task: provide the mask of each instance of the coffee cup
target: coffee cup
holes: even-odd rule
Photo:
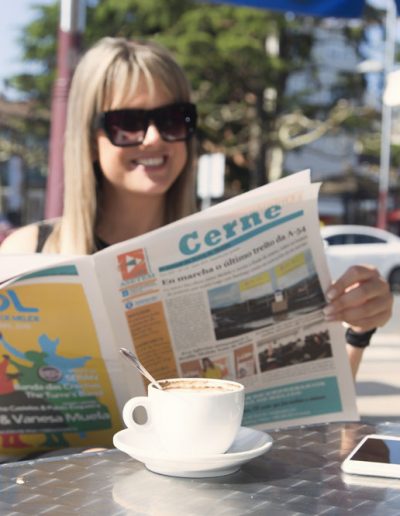
[[[123,419],[125,424],[132,432],[133,441],[135,432],[151,432],[165,450],[166,454],[176,457],[183,456],[203,456],[219,454],[226,452],[233,442],[240,427],[244,408],[244,385],[233,381],[203,378],[177,378],[159,381],[163,390],[158,389],[153,383],[148,385],[148,395],[131,398],[123,407]],[[135,420],[135,410],[139,407],[143,407],[146,413],[147,420],[141,424]]]

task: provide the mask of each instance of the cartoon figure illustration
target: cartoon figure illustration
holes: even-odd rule
[[[42,398],[42,404],[46,403],[49,411],[58,417],[58,423],[52,428],[46,427],[44,447],[64,447],[70,445],[63,435],[63,431],[78,432],[82,439],[85,435],[85,431],[111,428],[111,420],[108,408],[99,402],[96,397],[84,394],[73,370],[84,366],[91,357],[87,356],[68,358],[56,353],[60,341],[59,337],[53,340],[43,333],[37,340],[41,351],[30,350],[23,352],[13,346],[0,334],[0,344],[18,360],[9,359],[10,363],[16,367],[19,374],[18,378],[21,390],[29,392],[33,386],[41,387],[38,390],[39,398]],[[29,363],[29,365],[20,362],[19,359]]]
[[[91,359],[91,356],[86,356],[70,358],[65,357],[56,353],[60,340],[59,338],[52,340],[45,334],[41,334],[38,339],[38,342],[43,352],[47,355],[46,362],[59,370],[61,375],[58,383],[66,385],[71,389],[77,389],[81,395],[82,394],[80,385],[73,370],[77,368],[84,367],[87,361]],[[79,432],[80,437],[84,438],[86,434],[83,432]]]
[[[18,377],[18,374],[7,373],[7,369],[9,365],[9,359],[8,355],[3,355],[3,360],[0,364],[0,395],[5,395],[15,392],[13,380]],[[2,448],[22,448],[29,447],[29,445],[23,442],[19,434],[17,433],[4,433],[0,435],[2,439]]]
[[[45,334],[41,334],[38,339],[38,342],[42,351],[47,355],[46,362],[57,368],[61,371],[62,375],[60,379],[60,383],[68,384],[68,387],[80,389],[80,386],[73,369],[84,367],[88,360],[89,360],[93,357],[87,355],[85,356],[70,358],[57,354],[57,348],[60,343],[60,339],[58,338],[52,340]]]
[[[46,355],[47,354],[35,351],[27,351],[24,355],[24,359],[33,365],[26,366],[10,358],[8,361],[18,369],[19,384],[22,386],[29,386],[41,384],[45,387],[48,385],[41,377],[38,373],[41,367],[46,366]],[[45,433],[46,439],[42,446],[49,447],[66,447],[70,445],[65,438],[62,432],[49,432],[51,431]],[[4,346],[4,338],[1,339]]]

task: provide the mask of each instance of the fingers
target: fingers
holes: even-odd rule
[[[341,320],[352,326],[354,330],[359,332],[366,331],[379,326],[383,326],[389,319],[392,313],[393,299],[388,283],[383,279],[374,267],[364,266],[352,266],[336,281],[331,285],[326,294],[329,303],[324,310],[325,317],[328,321]]]
[[[381,277],[375,267],[356,265],[350,267],[346,272],[331,285],[327,292],[327,297],[329,301],[333,300],[337,298],[349,289],[357,285],[361,282],[367,282],[377,280]]]

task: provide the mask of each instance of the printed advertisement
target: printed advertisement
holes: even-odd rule
[[[22,280],[0,291],[0,436],[2,454],[17,454],[73,446],[111,445],[114,431],[120,428],[120,416],[105,364],[102,358],[92,315],[82,286],[78,281],[75,267],[59,267],[49,278],[45,276]]]

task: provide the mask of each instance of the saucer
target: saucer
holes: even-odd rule
[[[169,454],[163,450],[156,437],[150,432],[142,432],[138,433],[130,429],[125,429],[115,434],[113,438],[114,447],[143,463],[151,471],[165,475],[195,478],[222,476],[236,472],[242,465],[250,460],[267,452],[272,445],[273,441],[270,435],[261,431],[241,426],[233,443],[226,453],[199,457],[177,457]]]

